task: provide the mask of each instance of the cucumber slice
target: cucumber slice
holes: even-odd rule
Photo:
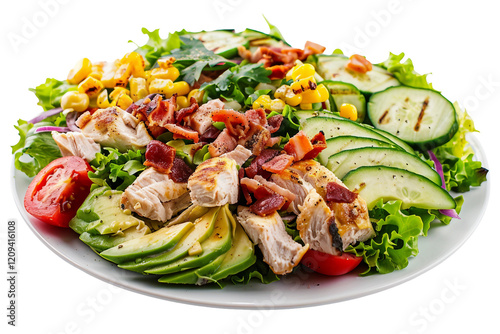
[[[346,135],[370,138],[382,141],[392,145],[400,147],[386,137],[378,133],[367,127],[353,121],[348,120],[344,118],[328,117],[313,117],[305,120],[302,124],[302,128],[306,135],[311,138],[320,131],[323,131],[326,139]]]
[[[298,110],[292,113],[296,116],[299,121],[299,123],[301,123],[310,118],[319,116],[324,117],[332,117],[336,115],[327,110]]]
[[[381,198],[385,201],[392,200],[401,200],[403,209],[411,207],[417,207],[427,209],[454,209],[456,205],[454,200],[447,191],[423,176],[398,168],[382,166],[364,166],[351,171],[341,179],[350,190],[358,193],[367,203],[368,209],[372,209]]]
[[[372,93],[380,91],[392,86],[397,86],[401,84],[391,73],[379,66],[373,65],[372,70],[366,73],[360,73],[346,69],[346,66],[350,59],[342,55],[318,55],[316,58],[316,72],[326,80],[331,80],[344,82],[352,84],[365,94],[369,95]]]
[[[246,38],[229,30],[217,30],[213,31],[204,31],[197,33],[189,34],[203,43],[206,48],[223,57],[230,59],[238,55],[238,46],[242,46],[248,47],[249,43]]]
[[[441,176],[426,163],[418,157],[401,150],[392,148],[376,147],[365,147],[362,148],[346,150],[330,156],[328,160],[327,166],[340,180],[350,171],[363,166],[372,166],[381,165],[390,167],[394,167],[410,171],[423,176],[440,186],[441,186]]]
[[[351,104],[355,106],[357,110],[358,116],[356,121],[360,123],[364,121],[366,114],[366,102],[365,98],[357,88],[353,85],[348,83],[337,81],[326,80],[317,84],[324,84],[328,89],[334,102],[334,110],[333,108],[330,110],[339,111],[342,104],[347,103]]]
[[[390,133],[386,131],[379,129],[371,127],[373,126],[365,125],[370,127],[370,129],[387,138],[406,151],[415,155],[417,155],[416,154],[413,148],[408,144],[404,141]]]
[[[400,86],[401,87],[392,87],[371,96],[368,105],[368,115],[373,125],[377,128],[388,132],[411,144],[424,150],[428,150],[445,143],[451,139],[458,129],[458,124],[455,110],[453,104],[436,91],[428,89],[417,88]]]
[[[345,150],[349,150],[364,147],[397,147],[386,142],[370,138],[359,137],[353,136],[337,136],[339,137],[330,138],[326,140],[327,147],[322,151],[318,155],[318,161],[322,164],[326,166],[328,162],[329,157],[335,154]]]

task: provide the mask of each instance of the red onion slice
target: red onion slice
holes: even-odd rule
[[[63,109],[59,107],[60,108],[56,108],[48,110],[42,113],[38,116],[34,118],[27,122],[34,124],[39,122],[45,119],[54,115],[58,114],[63,111]]]
[[[442,181],[442,183],[441,187],[446,190],[446,185],[442,166],[438,159],[435,155],[430,149],[428,153],[431,159],[434,163],[436,171],[440,176]],[[452,218],[462,219],[458,216],[458,215],[456,211],[453,209],[440,209],[439,212],[443,214]]]
[[[49,132],[55,131],[60,132],[69,132],[71,128],[67,127],[48,126],[44,126],[37,128],[34,133]]]

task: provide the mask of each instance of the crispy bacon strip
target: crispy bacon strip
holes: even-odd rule
[[[303,159],[306,154],[312,150],[313,150],[313,146],[311,142],[302,130],[295,135],[291,138],[287,144],[285,144],[284,149],[286,153],[294,157],[294,161],[299,161]]]
[[[252,161],[249,167],[245,168],[245,172],[248,177],[253,178],[257,175],[260,175],[267,179],[271,176],[271,173],[266,171],[262,169],[262,165],[273,158],[279,154],[279,151],[271,149],[266,149],[261,152],[261,154],[255,157]]]
[[[245,112],[245,116],[249,122],[253,122],[262,126],[266,126],[268,123],[264,109],[260,108],[256,109],[251,109]]]
[[[350,191],[349,189],[335,182],[328,182],[326,189],[326,200],[330,202],[341,203],[352,203],[356,199],[358,194]]]
[[[191,97],[190,103],[192,104],[189,107],[183,108],[177,111],[175,111],[175,120],[176,124],[180,124],[183,121],[184,117],[185,117],[197,111],[199,106],[195,98]]]
[[[200,142],[199,141],[199,133],[191,129],[180,125],[172,124],[165,124],[164,126],[166,129],[174,134],[174,139],[185,139],[192,140],[196,143]]]
[[[176,157],[175,156],[169,176],[172,180],[177,183],[185,183],[187,182],[189,177],[194,171],[185,163],[183,159]]]
[[[233,138],[229,133],[229,131],[226,127],[209,146],[208,150],[212,157],[217,157],[225,153],[232,151],[237,146],[237,142],[235,138]]]
[[[175,148],[171,147],[160,141],[156,140],[153,140],[148,143],[145,154],[146,162],[145,160],[144,165],[149,167],[153,167],[162,173],[169,173],[172,168],[174,161],[176,152]]]
[[[212,112],[212,120],[215,122],[223,122],[230,133],[234,136],[238,138],[244,137],[246,133],[249,129],[249,122],[245,115],[241,113],[234,110],[226,109],[221,109]]]
[[[276,115],[269,117],[267,120],[267,124],[266,128],[270,131],[271,134],[277,132],[281,126],[281,124],[283,120],[283,116],[281,115]]]
[[[262,165],[262,169],[272,173],[281,173],[287,168],[291,166],[294,160],[294,157],[290,155],[286,154],[281,154],[283,155],[279,155],[268,161]]]
[[[279,194],[274,193],[270,195],[259,199],[258,199],[249,207],[252,212],[260,216],[265,216],[273,213],[282,208],[285,203],[285,199]]]
[[[313,149],[306,154],[303,159],[313,159],[317,157],[320,152],[324,150],[327,146],[323,130],[318,133],[311,139],[311,143],[313,147]]]

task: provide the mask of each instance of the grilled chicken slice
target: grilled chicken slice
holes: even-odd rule
[[[194,113],[187,117],[187,126],[201,134],[205,133],[208,129],[213,123],[212,118],[212,112],[216,110],[224,109],[224,103],[219,99],[214,99],[216,100],[211,100],[204,104],[199,107]]]
[[[236,164],[240,166],[241,166],[249,159],[252,154],[252,152],[244,147],[240,145],[238,145],[235,149],[230,152],[224,154],[220,157],[226,157],[235,160]]]
[[[239,206],[237,219],[253,242],[259,246],[264,256],[264,260],[270,267],[275,274],[283,275],[291,272],[295,266],[299,264],[303,256],[309,248],[309,245],[303,246],[292,239],[290,235],[286,232],[284,223],[277,212],[268,216],[262,217],[251,212],[249,207]]]
[[[222,206],[228,203],[233,204],[238,201],[239,190],[237,165],[235,160],[225,157],[215,157],[205,161],[198,166],[193,174],[189,177],[187,185],[191,193],[191,197],[193,204],[208,207]]]
[[[128,209],[142,216],[153,220],[166,221],[176,214],[190,205],[190,197],[187,188],[187,183],[175,183],[166,173],[161,173],[154,168],[150,167],[143,171],[135,181],[131,185],[127,187],[122,195],[121,202],[123,208]]]
[[[105,109],[99,109],[92,114],[88,112],[83,113],[78,119],[76,123],[86,137],[90,138],[104,146],[116,148],[120,151],[126,151],[129,149],[143,149],[152,139],[148,132],[144,123],[139,121],[136,117],[130,114],[118,107],[110,107]]]
[[[303,204],[309,192],[313,189],[312,185],[304,181],[300,175],[296,172],[289,168],[278,174],[271,174],[271,181],[272,181],[283,188],[288,190],[296,196],[289,206],[287,211],[291,211],[297,215],[300,213],[299,206]]]
[[[309,244],[311,249],[334,255],[340,255],[341,251],[337,248],[344,248],[341,239],[336,234],[336,246],[334,246],[334,234],[331,232],[336,232],[337,228],[330,224],[336,224],[333,213],[322,197],[313,188],[307,196],[303,204],[304,205],[299,205],[300,213],[297,218],[297,228],[304,243]]]
[[[51,133],[54,140],[58,146],[63,156],[76,156],[80,157],[89,162],[95,158],[96,153],[100,152],[100,145],[96,143],[93,139],[86,137],[80,132],[73,132],[61,133],[54,131]]]

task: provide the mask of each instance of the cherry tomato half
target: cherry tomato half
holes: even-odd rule
[[[309,249],[303,257],[300,263],[317,272],[325,275],[336,276],[345,274],[356,268],[362,260],[362,257],[356,257],[355,255],[348,253],[344,253],[339,256],[325,253],[310,249]]]
[[[88,177],[88,172],[92,170],[91,166],[82,158],[73,156],[69,156],[56,159],[43,168],[35,177],[30,184],[24,198],[24,204],[25,208],[28,213],[46,223],[57,226],[64,227],[68,227],[69,221],[75,216],[76,212],[83,202],[89,193],[92,182]]]

